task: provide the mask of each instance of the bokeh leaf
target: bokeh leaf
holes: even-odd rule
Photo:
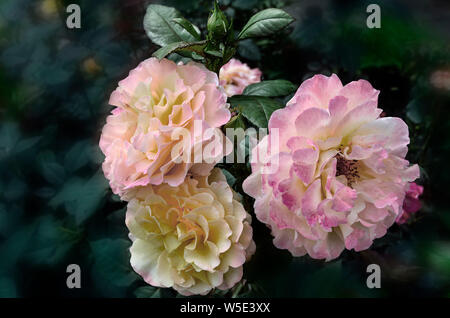
[[[150,286],[142,286],[144,287],[140,287],[134,291],[134,295],[138,298],[160,298],[161,296],[161,292],[159,288],[157,288]]]
[[[84,166],[90,162],[91,158],[92,148],[91,143],[87,140],[83,140],[74,144],[66,154],[64,158],[64,165],[67,170],[73,173]]]
[[[35,264],[39,264],[54,265],[64,259],[64,258],[76,242],[80,233],[64,227],[62,223],[50,215],[46,215],[36,221],[35,230],[33,235],[34,239],[30,243],[29,250],[26,255],[28,261]]]
[[[94,241],[90,243],[92,251],[93,262],[91,274],[100,289],[111,289],[102,291],[105,295],[112,296],[122,293],[138,278],[137,274],[133,272],[129,262],[130,260],[130,252],[129,254],[130,241],[123,239],[116,239],[106,238]]]
[[[82,223],[93,214],[100,205],[105,195],[108,188],[108,185],[102,173],[97,173],[86,181],[78,177],[74,177],[66,182],[63,187],[50,202],[51,206],[56,207],[63,205],[67,212],[74,217],[77,224],[81,224]]]
[[[56,162],[55,155],[51,151],[47,151],[42,153],[38,156],[38,162],[40,167],[40,171],[44,178],[50,183],[55,184],[59,184],[63,183],[66,174],[63,166]]]

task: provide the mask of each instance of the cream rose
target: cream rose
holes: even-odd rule
[[[130,236],[133,242],[131,249],[131,264],[135,271],[141,275],[148,284],[160,287],[172,287],[183,295],[206,294],[214,288],[228,289],[240,281],[243,273],[243,264],[254,253],[255,247],[252,237],[251,218],[227,183],[222,171],[216,167],[208,177],[188,177],[178,188],[167,185],[141,187],[136,190],[135,197],[127,205],[126,224],[131,232]]]

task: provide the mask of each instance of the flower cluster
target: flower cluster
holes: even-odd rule
[[[213,167],[224,154],[214,152],[199,160],[177,160],[183,157],[196,157],[194,147],[212,144],[212,137],[196,131],[198,122],[201,131],[212,129],[218,131],[220,143],[227,141],[220,128],[231,119],[226,97],[241,93],[247,85],[261,81],[261,72],[233,59],[220,70],[220,82],[217,75],[198,63],[178,64],[165,59],[150,58],[135,68],[111,95],[110,104],[116,106],[103,129],[99,146],[105,155],[103,170],[113,191],[128,202],[126,220],[132,242],[131,250],[131,265],[150,285],[161,287],[172,287],[182,295],[206,294],[215,288],[229,289],[242,279],[243,265],[255,251],[250,215],[243,208],[239,195],[232,190],[221,170]],[[365,80],[354,81],[344,86],[336,75],[329,76],[317,75],[303,83],[285,107],[274,112],[269,120],[269,133],[252,150],[252,172],[242,185],[244,191],[255,199],[254,210],[258,219],[270,227],[276,247],[289,250],[294,256],[309,254],[312,258],[330,260],[338,257],[344,249],[359,251],[369,248],[375,238],[382,237],[393,223],[405,223],[421,206],[418,198],[424,189],[412,181],[419,177],[419,168],[405,159],[409,142],[408,126],[400,118],[380,117],[382,110],[378,108],[378,92]],[[182,129],[188,132],[188,148],[177,136]]]
[[[272,146],[267,135],[253,150],[253,157],[265,152],[278,157],[279,164],[271,169],[271,173],[261,174],[263,164],[257,161],[252,166],[253,173],[243,183],[243,190],[256,199],[254,208],[257,218],[271,227],[275,246],[286,249],[296,256],[308,254],[313,258],[330,260],[338,257],[345,248],[359,251],[369,248],[374,239],[381,237],[402,213],[402,205],[410,183],[420,176],[418,165],[410,166],[405,157],[409,141],[407,125],[399,118],[379,117],[382,110],[377,107],[378,92],[365,80],[352,82],[344,86],[336,75],[329,77],[317,75],[302,84],[285,108],[275,111],[269,120],[269,135],[276,129],[279,134],[278,152],[270,152]]]
[[[105,156],[103,171],[114,193],[119,195],[122,200],[128,201],[126,221],[133,243],[131,249],[131,265],[151,285],[162,287],[172,287],[184,295],[205,294],[214,288],[229,289],[242,278],[242,264],[253,254],[255,247],[252,236],[251,220],[219,169],[211,170],[224,153],[211,152],[211,157],[202,157],[202,161],[190,160],[177,160],[189,153],[188,157],[195,156],[194,148],[212,144],[212,137],[202,132],[211,129],[216,130],[224,138],[219,128],[230,120],[230,113],[223,88],[219,86],[218,76],[199,63],[177,64],[166,59],[150,58],[131,71],[128,77],[120,82],[118,87],[111,95],[110,104],[115,106],[103,129],[100,141],[100,147]],[[177,137],[181,131],[187,131],[189,136],[186,149],[186,141]],[[199,122],[200,131],[194,132]]]

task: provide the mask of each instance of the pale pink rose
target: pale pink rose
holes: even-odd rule
[[[241,94],[247,86],[251,84],[260,82],[262,73],[258,68],[252,69],[246,64],[241,62],[236,59],[231,59],[228,63],[222,66],[219,73],[220,84],[223,86],[228,97]]]
[[[411,182],[406,193],[405,199],[402,207],[403,211],[400,217],[395,221],[399,224],[403,224],[407,222],[411,216],[421,209],[422,205],[418,197],[423,193],[423,187],[419,185],[418,186],[415,182]]]
[[[232,287],[241,280],[243,273],[243,264],[251,257],[255,250],[255,244],[252,237],[251,217],[244,209],[239,196],[230,188],[221,170],[216,168],[209,176],[188,178],[179,187],[172,187],[166,184],[155,186],[140,187],[127,207],[126,224],[130,231],[133,243],[130,249],[132,267],[149,284],[159,287],[171,287],[183,295],[206,294],[215,288],[225,290]]]
[[[208,164],[194,164],[192,160],[181,160],[176,162],[172,152],[175,146],[183,143],[183,138],[173,136],[183,127],[191,133],[190,147],[211,142],[211,136],[194,133],[194,120],[200,121],[202,131],[224,125],[230,118],[226,96],[219,84],[217,75],[198,63],[190,63],[186,65],[178,65],[167,59],[150,58],[142,62],[138,67],[131,71],[127,78],[119,82],[119,87],[112,93],[109,103],[115,106],[103,129],[100,141],[100,148],[106,157],[103,166],[104,174],[109,181],[113,192],[126,199],[125,193],[132,188],[149,184],[156,185],[167,183],[172,186],[177,186],[183,182],[188,171],[194,169],[196,173],[207,175],[214,165],[210,158],[203,158]],[[177,156],[182,157],[184,148],[179,147],[181,152]]]
[[[262,163],[252,163],[252,174],[244,181],[243,190],[255,199],[255,211],[257,218],[271,228],[276,247],[289,250],[294,256],[308,254],[313,258],[330,260],[338,257],[344,249],[359,251],[369,248],[375,238],[382,237],[402,212],[402,204],[410,183],[420,175],[418,165],[410,166],[405,157],[409,141],[407,125],[399,118],[388,117],[380,118],[381,109],[377,108],[378,92],[365,80],[354,81],[344,86],[336,75],[329,77],[317,75],[303,83],[285,108],[275,111],[269,120],[269,133],[252,151],[254,158],[270,149],[273,156],[278,156],[278,165],[273,166],[274,173],[261,174]],[[278,151],[268,140],[276,128],[279,133]]]

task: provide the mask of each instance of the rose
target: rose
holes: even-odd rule
[[[220,84],[223,86],[227,96],[231,96],[241,94],[247,86],[251,84],[261,82],[261,72],[258,68],[252,69],[246,64],[243,63],[236,59],[231,59],[228,63],[222,66],[219,73]]]
[[[119,86],[111,95],[110,104],[115,106],[103,129],[100,141],[100,148],[106,157],[103,164],[103,171],[114,193],[120,195],[123,199],[127,199],[126,192],[135,187],[149,184],[158,185],[164,183],[176,186],[183,182],[188,171],[194,169],[196,173],[207,175],[214,165],[214,158],[204,158],[207,163],[194,164],[191,160],[181,160],[173,155],[172,149],[183,142],[183,146],[176,149],[185,149],[185,140],[174,138],[180,129],[189,130],[193,137],[188,146],[202,145],[212,141],[203,134],[193,134],[195,120],[201,121],[201,130],[219,127],[229,121],[230,115],[226,101],[226,95],[218,85],[218,78],[216,74],[206,69],[203,65],[191,62],[186,65],[177,64],[166,59],[151,58],[142,62],[138,67],[131,71],[127,78],[119,82]],[[183,157],[183,151],[177,154]]]
[[[160,287],[172,287],[183,295],[206,294],[213,288],[228,289],[240,281],[243,271],[242,265],[253,254],[255,247],[252,237],[251,218],[237,198],[237,194],[232,191],[220,169],[214,169],[209,177],[186,178],[185,182],[177,187],[166,185],[139,187],[133,199],[127,205],[126,224],[130,231],[133,242],[131,249],[131,264],[136,272],[140,274],[148,284]]]
[[[409,184],[419,176],[418,165],[410,166],[405,157],[409,141],[407,125],[400,119],[390,117],[378,118],[382,110],[377,107],[378,92],[367,81],[361,80],[343,86],[336,74],[329,77],[317,75],[302,84],[286,107],[274,112],[269,121],[269,136],[276,130],[279,134],[278,152],[273,154],[279,158],[268,162],[279,162],[266,174],[260,173],[266,164],[257,160],[252,165],[252,174],[244,181],[243,190],[255,199],[255,211],[257,218],[271,227],[275,246],[288,250],[295,256],[307,254],[314,258],[330,260],[338,257],[345,248],[359,251],[369,248],[375,238],[382,237],[402,212],[402,206]],[[253,156],[263,153],[270,153],[271,144],[267,135],[253,150]]]
[[[407,222],[411,216],[420,210],[422,206],[419,197],[423,192],[423,186],[418,185],[414,182],[411,182],[408,187],[406,194],[405,199],[402,206],[402,213],[396,221],[399,224],[403,224]]]

